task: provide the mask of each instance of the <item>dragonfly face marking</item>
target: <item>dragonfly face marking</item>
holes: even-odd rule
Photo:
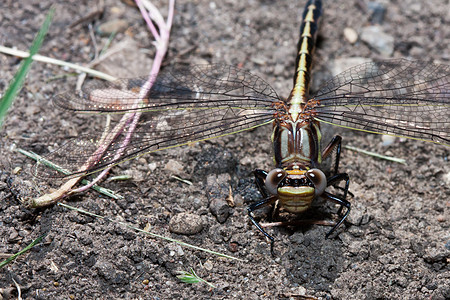
[[[306,170],[295,169],[291,170],[285,170],[286,174],[285,178],[279,183],[277,190],[277,195],[281,205],[283,207],[288,211],[292,213],[300,213],[308,209],[315,198],[323,193],[325,189],[323,186],[326,185],[326,179],[325,175],[321,176],[319,174],[320,170],[316,169],[306,171]]]
[[[266,189],[280,201],[280,205],[288,211],[292,213],[301,213],[309,208],[315,198],[323,194],[327,185],[327,180],[325,175],[320,169],[301,170],[297,167],[291,170],[286,170],[278,168],[274,169],[267,174],[265,185]]]

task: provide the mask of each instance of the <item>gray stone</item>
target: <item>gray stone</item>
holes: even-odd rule
[[[360,36],[361,40],[368,44],[372,48],[379,52],[382,56],[389,57],[391,56],[394,50],[394,40],[393,36],[385,33],[380,26],[368,26],[363,28],[362,28]]]
[[[171,219],[169,223],[169,230],[174,233],[186,235],[193,235],[198,233],[202,231],[203,227],[203,223],[200,216],[194,214],[186,213],[181,213],[174,215]]]
[[[347,70],[352,67],[365,63],[371,62],[371,59],[360,57],[352,57],[348,58],[342,58],[336,59],[330,63],[330,71],[333,76],[335,76]]]

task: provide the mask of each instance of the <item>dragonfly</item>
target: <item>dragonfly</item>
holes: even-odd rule
[[[102,151],[98,150],[104,139],[94,135],[83,135],[76,137],[48,155],[47,159],[63,167],[67,172],[64,176],[37,163],[34,173],[41,177],[80,176],[92,174],[145,154],[229,135],[267,125],[272,127],[271,139],[273,146],[275,167],[268,172],[260,169],[254,171],[255,181],[263,199],[249,205],[247,210],[251,222],[270,240],[272,253],[274,238],[265,231],[254,216],[254,211],[277,203],[289,213],[299,214],[309,209],[318,198],[338,204],[338,220],[326,236],[331,234],[345,221],[352,208],[348,199],[350,179],[347,173],[338,171],[342,138],[338,134],[326,142],[322,130],[328,124],[365,132],[403,137],[450,146],[450,66],[402,59],[374,61],[353,67],[324,83],[313,96],[309,94],[312,60],[322,8],[321,0],[308,0],[303,14],[292,90],[286,99],[281,98],[271,86],[258,76],[237,67],[216,64],[166,68],[154,80],[150,89],[143,84],[149,79],[141,77],[104,83],[92,82],[84,87],[81,93],[68,92],[55,97],[54,104],[66,110],[88,113],[121,114],[138,113],[139,119],[127,122],[117,130],[113,130],[113,138]],[[334,161],[329,171],[324,169],[330,160]]]

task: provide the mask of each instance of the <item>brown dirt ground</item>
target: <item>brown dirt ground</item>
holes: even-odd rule
[[[147,299],[271,299],[284,298],[301,299],[299,295],[308,295],[325,299],[450,299],[449,185],[444,178],[450,173],[449,148],[415,141],[399,141],[388,147],[382,147],[380,137],[352,132],[343,132],[345,143],[385,154],[406,158],[409,163],[402,165],[347,151],[343,152],[341,168],[350,174],[353,208],[351,221],[365,220],[361,226],[345,225],[330,239],[323,239],[328,227],[310,226],[268,229],[276,239],[276,257],[271,257],[266,241],[248,220],[245,206],[260,197],[249,174],[255,168],[271,169],[270,128],[260,128],[251,132],[146,156],[115,168],[111,176],[130,172],[136,179],[123,182],[106,182],[102,184],[125,196],[124,200],[114,201],[92,191],[66,200],[68,204],[143,228],[149,223],[151,231],[246,260],[241,262],[222,258],[149,237],[105,220],[86,216],[59,206],[36,210],[26,209],[0,185],[0,254],[14,254],[43,233],[48,233],[44,242],[0,271],[0,287],[5,298],[18,296],[14,281],[21,287],[22,297],[28,299],[138,298]],[[238,65],[260,76],[286,98],[290,88],[301,14],[305,1],[197,1],[177,1],[169,53],[165,61],[168,65],[205,62]],[[101,130],[102,117],[79,116],[55,109],[50,100],[53,95],[74,88],[76,79],[60,67],[36,62],[0,134],[0,155],[6,162],[4,172],[18,166],[25,168],[33,163],[13,150],[23,148],[44,154],[57,147],[69,136]],[[449,1],[380,1],[387,8],[381,28],[395,38],[393,57],[404,57],[450,64]],[[380,58],[379,54],[362,42],[351,44],[342,37],[345,26],[357,30],[370,23],[366,0],[325,1],[319,46],[316,52],[315,82],[328,75],[328,66],[336,59],[353,57]],[[81,64],[90,62],[94,49],[86,23],[72,28],[70,24],[96,10],[92,1],[71,1],[57,1],[55,17],[41,54]],[[0,44],[26,50],[54,1],[6,1],[0,4]],[[152,57],[154,50],[148,33],[137,10],[115,0],[105,0],[105,11],[101,18],[94,20],[94,26],[119,18],[127,20],[131,27],[113,39],[112,46],[129,36],[137,42],[145,57]],[[221,174],[218,178],[220,188],[231,186],[237,206],[221,225],[208,209],[206,177]],[[201,216],[204,228],[198,235],[186,236],[170,233],[168,223],[172,216],[182,211]],[[17,58],[0,54],[0,90],[4,90],[20,62]],[[184,284],[176,278],[176,272],[193,268],[199,276],[215,285],[214,290],[204,284]],[[192,187],[171,178],[172,173],[164,167],[171,159],[183,165],[181,176],[194,182]],[[150,68],[131,53],[118,59],[116,63],[137,64],[140,76]],[[23,174],[12,177],[17,186],[33,179],[39,188],[42,183]],[[108,38],[96,34],[97,43],[101,48]],[[157,7],[164,7],[164,1],[156,1]],[[153,172],[146,166],[156,162]]]

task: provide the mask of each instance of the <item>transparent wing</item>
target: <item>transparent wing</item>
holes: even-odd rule
[[[276,92],[265,82],[261,78],[246,71],[226,65],[196,65],[198,66],[176,68],[162,71],[154,80],[153,86],[149,89],[143,86],[149,77],[142,77],[127,79],[120,79],[114,82],[101,82],[95,81],[87,84],[79,94],[67,92],[57,96],[52,100],[56,105],[64,109],[73,111],[99,113],[124,113],[132,111],[155,111],[191,109],[223,109],[234,105],[249,107],[265,107],[278,99]]]
[[[348,128],[375,133],[394,135],[433,142],[450,146],[450,66],[433,64],[420,61],[411,61],[399,59],[364,64],[354,67],[335,77],[324,85],[313,99],[320,101],[317,106],[310,105],[316,113],[316,118],[321,121]]]
[[[55,151],[49,154],[46,158],[66,170],[67,175],[90,174],[143,154],[183,145],[194,142],[231,134],[257,127],[272,122],[275,111],[271,104],[279,100],[274,90],[258,77],[242,70],[227,66],[196,66],[190,69],[173,69],[160,74],[151,89],[145,92],[145,100],[138,105],[140,87],[146,81],[142,78],[122,80],[113,83],[107,83],[92,85],[86,89],[78,96],[68,93],[58,96],[55,101],[58,106],[74,111],[121,112],[129,112],[124,117],[127,121],[118,122],[106,138],[101,139],[101,128],[98,135],[84,135],[71,140]],[[65,176],[38,163],[34,171],[35,175],[41,177],[61,177]]]

